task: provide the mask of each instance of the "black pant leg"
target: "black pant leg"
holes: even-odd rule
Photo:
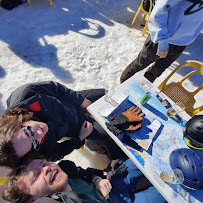
[[[111,160],[125,157],[126,155],[114,141],[101,126],[100,124],[95,121],[94,123],[93,121],[93,131],[86,139],[86,145],[90,150],[106,154]]]
[[[105,89],[101,89],[103,88],[99,89],[93,89],[78,91],[82,96],[88,99],[92,102],[94,102],[103,96],[104,96],[105,92]]]
[[[157,48],[158,44],[151,41],[151,39],[150,35],[149,35],[145,42],[145,43],[142,50],[139,54],[137,58],[129,64],[123,72],[120,78],[120,82],[122,83],[123,82],[132,76],[136,73],[142,70],[155,61],[159,59],[160,58],[156,55],[157,51]]]
[[[86,145],[90,150],[98,152],[104,152],[111,160],[119,158],[122,158],[126,156],[125,154],[117,145],[111,138],[108,134],[100,125],[100,124],[90,117],[88,116],[87,115],[86,120],[87,120],[93,124],[93,130],[91,134],[86,138]],[[94,102],[105,94],[105,90],[103,89],[92,89],[88,90],[84,90],[79,92],[83,97],[85,97],[91,101]],[[81,109],[81,113],[79,117],[80,118],[82,118],[83,113]]]
[[[185,48],[187,46],[182,46],[174,45],[170,44],[169,47],[169,51],[167,56],[165,57],[167,58],[161,58],[154,63],[145,73],[144,75],[150,82],[154,82],[154,80],[162,74],[165,70],[167,68],[178,58]]]

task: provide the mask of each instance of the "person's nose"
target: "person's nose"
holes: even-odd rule
[[[38,140],[39,142],[41,140],[44,135],[42,131],[38,129],[37,128],[34,132],[33,138]]]
[[[42,172],[43,172],[46,177],[50,171],[51,173],[51,167],[49,166],[46,166],[42,167]]]
[[[36,132],[38,135],[44,135],[41,129],[37,129]]]

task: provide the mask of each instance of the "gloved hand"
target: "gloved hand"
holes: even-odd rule
[[[122,133],[122,129],[120,129],[115,125],[110,122],[111,123],[105,123],[107,127],[113,134],[117,136]]]
[[[141,109],[138,108],[140,107],[131,106],[133,107],[131,107],[122,113],[124,115],[128,118],[128,122],[142,121],[143,120],[144,112],[143,114]]]
[[[111,125],[121,125],[129,121],[128,120],[128,119],[125,115],[121,114],[115,114],[111,116],[110,117],[110,121]]]
[[[142,125],[142,123],[138,121],[137,122],[133,122],[129,123],[130,122],[123,124],[122,128],[123,126],[123,131],[128,132],[132,132],[130,133],[135,132],[141,129]]]
[[[141,130],[142,124],[141,122],[132,122],[130,123],[128,122],[121,125],[115,125],[110,122],[111,123],[106,123],[107,128],[115,135],[117,136],[123,132],[123,131],[132,133],[138,131],[140,128]]]
[[[117,160],[113,160],[108,166],[106,170],[104,170],[104,175],[106,175],[107,179],[109,179],[110,180],[113,175],[118,174],[122,174],[127,168],[125,164],[124,164],[122,160],[116,159]]]
[[[139,130],[142,126],[141,120],[142,122],[144,114],[144,112],[143,114],[140,108],[138,107],[133,106],[128,109],[121,114],[115,114],[111,116],[110,117],[110,122],[105,124],[107,125],[107,127],[111,132],[117,136],[123,132],[123,131],[128,132],[135,132]]]

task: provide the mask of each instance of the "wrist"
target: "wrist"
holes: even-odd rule
[[[86,99],[85,97],[84,99],[80,106],[83,107],[84,105],[84,103]]]
[[[159,51],[163,50],[167,50],[169,47],[168,40],[160,40],[158,43],[158,50],[156,51],[160,50]]]
[[[94,178],[92,182],[94,185],[103,178],[99,177],[95,177],[97,178]]]

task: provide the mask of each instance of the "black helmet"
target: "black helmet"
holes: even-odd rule
[[[184,176],[184,181],[182,185],[188,188],[193,189],[203,189],[203,158],[201,157],[190,149],[184,148],[179,148],[181,149],[177,149],[171,152],[169,159],[170,161],[170,165],[172,169],[177,169],[181,170]]]
[[[188,146],[198,149],[203,149],[203,115],[195,115],[186,123],[183,134],[184,136],[184,140]]]

